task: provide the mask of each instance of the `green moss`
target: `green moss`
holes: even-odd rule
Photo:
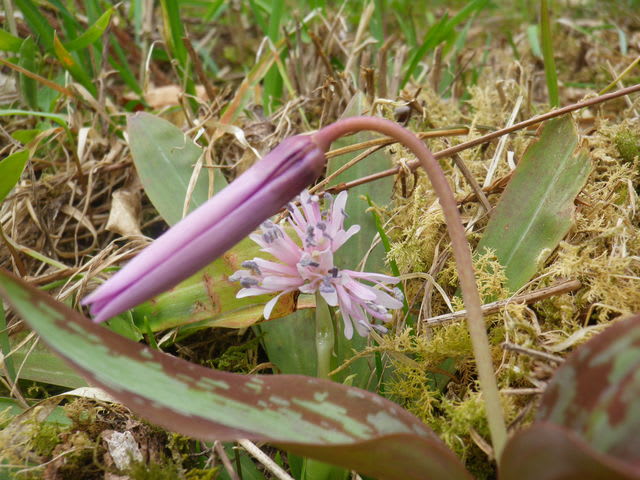
[[[193,469],[185,474],[185,480],[213,480],[217,478],[219,473],[219,468],[214,468],[210,469]]]
[[[128,473],[131,480],[174,480],[184,478],[180,468],[170,460],[164,461],[166,462],[146,464],[142,462],[134,462],[130,468]]]
[[[31,439],[31,449],[38,455],[45,456],[49,456],[60,442],[60,437],[61,429],[58,424],[54,424],[44,422],[37,425],[37,427]]]
[[[614,138],[614,142],[620,155],[625,162],[633,162],[634,158],[640,157],[640,136],[628,129],[618,131]]]

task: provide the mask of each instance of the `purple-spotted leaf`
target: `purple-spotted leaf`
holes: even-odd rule
[[[211,370],[149,348],[120,336],[92,322],[46,294],[31,287],[4,270],[0,270],[0,294],[52,349],[60,354],[92,384],[100,387],[141,416],[168,429],[204,440],[231,440],[245,438],[270,442],[296,453],[357,470],[380,479],[470,479],[462,465],[430,429],[409,413],[390,401],[365,391],[324,380],[294,375],[248,376]]]
[[[533,426],[518,433],[507,443],[500,464],[500,480],[565,480],[578,479],[601,480],[637,480],[640,476],[640,471],[632,466],[609,455],[602,454],[589,445],[579,436],[573,432],[548,422],[537,422]]]
[[[509,443],[501,462],[502,473],[506,479],[537,478],[640,478],[640,365],[640,314],[618,322],[577,349],[557,371],[544,394],[536,422],[533,427],[518,434]],[[540,472],[523,478],[521,471]]]

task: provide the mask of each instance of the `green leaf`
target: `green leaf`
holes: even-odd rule
[[[30,37],[24,40],[20,48],[20,60],[19,65],[28,71],[33,72],[37,70],[36,54],[38,50],[34,40]],[[38,107],[38,85],[36,80],[20,73],[19,80],[20,90],[24,99],[30,108],[37,109]]]
[[[40,43],[44,46],[47,51],[53,52],[54,48],[53,38],[54,36],[54,30],[45,17],[40,13],[40,9],[30,0],[15,0],[15,4],[22,13],[30,29],[36,36]]]
[[[128,130],[129,143],[135,165],[147,195],[162,217],[172,226],[182,218],[183,206],[195,165],[202,153],[201,149],[177,127],[165,120],[147,113],[139,113],[128,118]],[[208,199],[208,184],[207,173],[203,171],[198,179],[190,199],[189,212],[201,205]],[[221,173],[216,173],[214,187],[216,191],[226,187],[226,181]]]
[[[53,354],[46,346],[39,344],[32,349],[30,343],[15,350],[10,357],[19,374],[17,378],[48,384],[56,385],[71,388],[87,387],[87,382],[74,370],[69,367],[59,356]]]
[[[531,279],[568,231],[571,226],[574,208],[573,201],[582,188],[591,170],[591,164],[586,153],[578,148],[578,136],[573,121],[569,115],[546,123],[539,139],[529,147],[514,173],[491,217],[484,234],[477,248],[477,252],[482,253],[489,249],[494,250],[500,264],[504,266],[509,290],[516,291]]]
[[[135,324],[142,328],[146,319],[150,328],[153,332],[181,326],[180,332],[185,332],[207,327],[246,328],[262,319],[265,304],[271,299],[272,295],[249,297],[237,299],[236,295],[242,286],[238,283],[229,281],[229,276],[241,268],[241,263],[245,260],[264,255],[257,244],[247,238],[227,252],[221,257],[172,289],[134,308],[132,313]],[[272,319],[291,313],[295,308],[294,297],[291,295],[282,297],[274,309]],[[313,306],[307,301],[305,305],[298,302],[298,308]]]
[[[401,86],[404,87],[415,72],[419,63],[428,52],[432,50],[441,43],[454,37],[455,31],[455,27],[465,21],[472,15],[486,6],[489,0],[472,0],[465,5],[455,16],[449,19],[446,15],[439,21],[431,27],[425,36],[422,45],[415,52],[409,62],[409,66],[403,79]]]
[[[4,51],[17,52],[19,51],[23,41],[23,39],[12,35],[4,30],[0,29],[0,50]]]
[[[44,293],[33,288],[4,270],[0,270],[0,294],[31,327],[93,385],[99,386],[125,405],[148,420],[171,430],[207,441],[246,438],[273,443],[292,452],[389,480],[434,479],[467,479],[471,478],[450,450],[420,421],[394,403],[365,391],[324,380],[299,376],[277,375],[248,376],[216,371],[179,359],[124,338],[96,324]]]
[[[365,257],[377,233],[375,220],[368,211],[369,205],[366,196],[374,203],[380,205],[385,205],[389,203],[392,192],[393,178],[387,177],[376,181],[374,185],[363,185],[350,189],[346,210],[348,217],[345,221],[347,225],[359,224],[362,229],[334,254],[334,261],[339,268],[357,269],[357,263]],[[391,167],[391,161],[383,148],[375,152],[340,174],[330,182],[330,186],[348,182]],[[357,92],[352,98],[341,117],[345,118],[361,115],[370,108],[363,92]],[[385,252],[381,243],[370,252],[364,271],[380,272],[385,269]],[[366,141],[379,137],[369,132],[362,132],[341,138],[333,143],[332,148],[336,149]],[[361,151],[328,159],[327,174],[329,175],[363,152]]]
[[[53,50],[56,57],[64,68],[70,73],[73,78],[81,84],[94,96],[96,95],[97,91],[92,79],[92,77],[64,46],[55,33],[54,32],[53,45]]]
[[[104,33],[109,24],[110,19],[113,13],[113,8],[110,8],[96,20],[96,22],[92,25],[82,34],[73,40],[65,42],[64,46],[69,51],[79,50],[87,47],[99,39]]]
[[[10,155],[0,162],[0,202],[6,197],[19,180],[29,158],[29,153],[27,150],[23,150]]]
[[[598,479],[639,479],[640,451],[638,432],[640,428],[640,329],[640,314],[623,320],[619,320],[576,350],[556,372],[542,398],[536,421],[531,428],[517,434],[508,444],[502,456],[501,469],[507,479],[581,478]]]
[[[551,107],[557,107],[559,103],[558,80],[554,57],[553,41],[551,29],[551,23],[548,2],[547,0],[540,0],[540,28],[542,49],[549,100]]]
[[[49,119],[56,123],[64,128],[68,127],[67,123],[68,119],[67,115],[61,114],[57,114],[45,112],[33,111],[17,109],[0,109],[0,116],[8,116],[13,115],[30,116],[41,117]]]

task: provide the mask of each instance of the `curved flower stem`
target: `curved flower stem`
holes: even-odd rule
[[[484,399],[491,437],[496,459],[499,460],[506,440],[506,428],[494,372],[490,347],[481,309],[481,302],[474,275],[471,253],[454,197],[441,168],[431,152],[417,136],[392,121],[373,117],[353,117],[344,119],[323,128],[313,135],[313,140],[322,148],[327,150],[331,143],[344,135],[364,130],[372,130],[396,139],[414,153],[425,170],[439,199],[445,217],[454,255],[458,268],[459,280],[465,306],[468,313],[468,326],[472,342],[474,355],[477,366],[480,386]]]
[[[331,370],[331,356],[333,351],[335,339],[333,324],[329,307],[326,302],[320,294],[316,292],[315,331],[316,357],[317,359],[317,378],[329,379],[329,373]]]

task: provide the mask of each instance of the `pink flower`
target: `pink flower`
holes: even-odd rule
[[[324,153],[329,146],[321,141],[317,142],[310,136],[298,135],[285,140],[227,187],[178,223],[157,239],[108,281],[83,300],[81,304],[90,305],[95,322],[104,321],[172,287],[217,258],[252,231],[266,218],[278,212],[281,208],[321,174],[325,165]]]
[[[305,189],[300,196],[301,209],[290,203],[288,221],[299,239],[299,243],[293,240],[282,227],[268,220],[262,224],[260,234],[255,233],[250,236],[264,251],[276,258],[279,262],[256,258],[242,263],[243,270],[236,271],[230,280],[239,281],[243,287],[237,294],[237,298],[272,293],[278,294],[265,305],[264,316],[267,320],[281,295],[298,290],[303,293],[319,293],[329,305],[338,307],[344,322],[344,335],[351,339],[354,327],[361,336],[366,336],[372,328],[386,333],[386,327],[370,322],[369,316],[384,322],[392,319],[388,309],[402,308],[402,295],[398,288],[389,288],[384,284],[396,284],[400,279],[386,275],[339,269],[334,265],[333,253],[360,229],[356,224],[345,231],[343,225],[346,214],[344,210],[348,194],[344,190],[333,201],[330,195],[325,195],[325,208],[321,210],[319,197],[310,195]],[[362,282],[371,282],[372,286]]]

